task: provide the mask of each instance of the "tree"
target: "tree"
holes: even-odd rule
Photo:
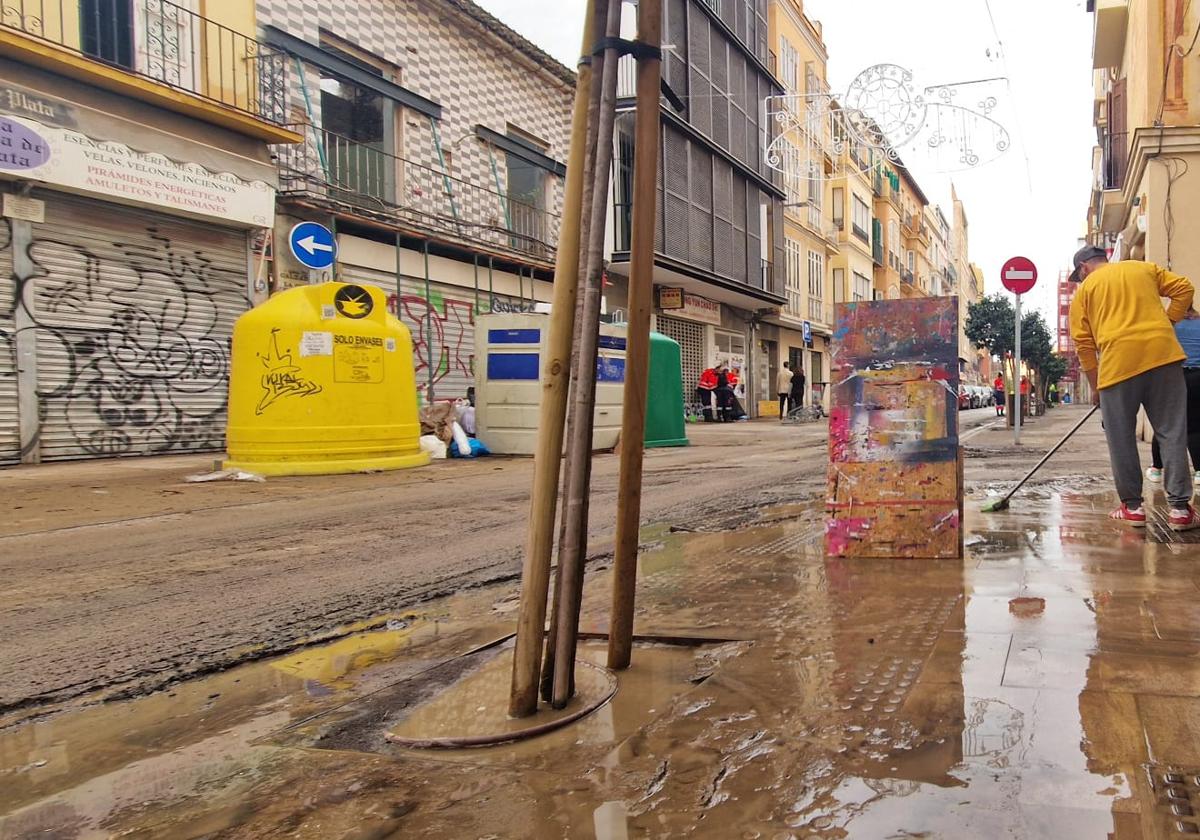
[[[1044,375],[1046,365],[1053,356],[1053,345],[1048,328],[1040,312],[1035,310],[1024,314],[1022,318],[1022,359],[1032,368],[1036,369]]]
[[[1050,383],[1057,383],[1065,376],[1068,370],[1068,362],[1061,356],[1055,353],[1043,369],[1043,375],[1047,388]]]
[[[1003,357],[1013,350],[1015,322],[1015,311],[1007,295],[994,294],[985,297],[977,302],[969,304],[967,321],[965,325],[965,335],[975,346],[987,349],[993,355]]]
[[[992,354],[1003,358],[1014,351],[1015,310],[1008,297],[1001,294],[993,294],[969,305],[965,334],[976,346],[985,348]],[[1022,314],[1022,360],[1032,369],[1038,372],[1045,386],[1060,379],[1067,371],[1066,361],[1054,353],[1050,331],[1041,313],[1035,310]]]

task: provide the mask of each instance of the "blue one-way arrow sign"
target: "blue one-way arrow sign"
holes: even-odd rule
[[[330,268],[334,264],[336,253],[336,246],[332,232],[323,225],[313,222],[301,222],[292,228],[289,235],[289,244],[293,255],[301,263],[310,269],[321,270]]]

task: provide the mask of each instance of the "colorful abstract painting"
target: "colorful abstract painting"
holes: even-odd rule
[[[830,460],[826,531],[827,554],[842,557],[957,558],[962,556],[962,496],[961,459],[958,435],[958,309],[956,297],[915,299],[838,304],[834,337],[832,406],[830,416]]]

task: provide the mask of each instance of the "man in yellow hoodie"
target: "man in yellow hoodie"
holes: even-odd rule
[[[1070,325],[1080,365],[1092,386],[1094,403],[1100,404],[1116,488],[1123,504],[1110,515],[1137,528],[1146,526],[1142,492],[1142,476],[1135,432],[1138,409],[1144,407],[1160,446],[1164,464],[1164,485],[1170,507],[1168,525],[1175,531],[1200,527],[1200,518],[1191,505],[1193,486],[1188,462],[1186,388],[1182,364],[1186,357],[1171,325],[1182,319],[1193,303],[1194,289],[1190,280],[1141,260],[1109,263],[1104,249],[1088,245],[1074,254],[1071,280],[1081,284],[1070,306]],[[1170,304],[1164,312],[1161,298],[1170,298]]]

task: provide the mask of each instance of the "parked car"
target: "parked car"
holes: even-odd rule
[[[958,406],[959,410],[963,410],[971,408],[971,397],[969,389],[969,386],[960,384],[958,392]]]

